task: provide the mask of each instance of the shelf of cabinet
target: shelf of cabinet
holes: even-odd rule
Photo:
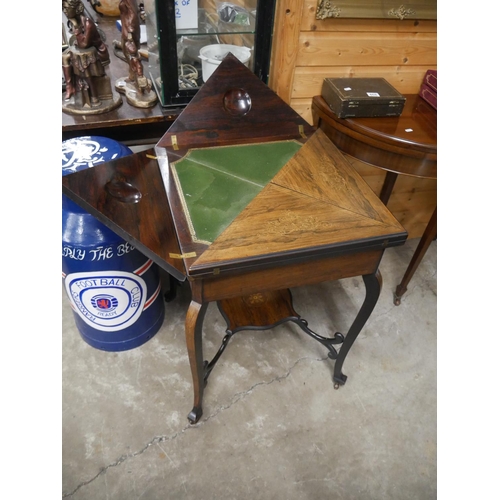
[[[216,11],[212,9],[198,9],[198,28],[177,30],[177,37],[188,36],[203,36],[209,34],[213,35],[236,34],[255,34],[256,26],[255,14],[248,13],[248,24],[233,23],[221,21]]]

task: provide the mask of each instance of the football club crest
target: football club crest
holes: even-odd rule
[[[121,330],[130,326],[138,320],[144,307],[147,295],[147,286],[144,280],[135,274],[121,271],[98,271],[96,272],[88,272],[68,274],[65,281],[66,290],[73,308],[88,325],[96,329],[104,331],[114,331]]]

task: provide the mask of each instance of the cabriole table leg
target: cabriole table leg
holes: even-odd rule
[[[201,304],[192,300],[188,309],[185,322],[185,332],[187,348],[193,381],[194,399],[194,404],[193,408],[189,414],[188,419],[191,424],[198,422],[201,417],[203,412],[202,408],[203,394],[205,385],[204,374],[204,368],[202,342],[202,329],[204,317],[209,303]]]
[[[340,385],[344,385],[348,377],[342,373],[342,367],[345,359],[350,349],[354,343],[358,335],[371,314],[378,300],[382,285],[382,277],[378,269],[375,273],[367,275],[363,275],[363,278],[366,290],[366,294],[365,299],[357,315],[346,336],[335,362],[333,379],[337,390]]]

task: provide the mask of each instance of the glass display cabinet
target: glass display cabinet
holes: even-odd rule
[[[267,85],[269,72],[275,5],[276,0],[235,0],[231,2],[212,0],[144,0],[144,9],[147,38],[148,58],[147,66],[148,72],[163,107],[181,107],[189,103],[199,89],[215,69],[226,54],[230,52],[251,69]]]

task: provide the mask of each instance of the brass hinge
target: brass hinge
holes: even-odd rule
[[[176,150],[178,150],[179,149],[177,141],[177,139],[176,135],[172,135],[171,137],[173,149]]]
[[[196,257],[196,252],[188,252],[190,253],[181,254],[173,253],[169,253],[169,257],[173,258],[174,259],[178,259],[191,258]]]

